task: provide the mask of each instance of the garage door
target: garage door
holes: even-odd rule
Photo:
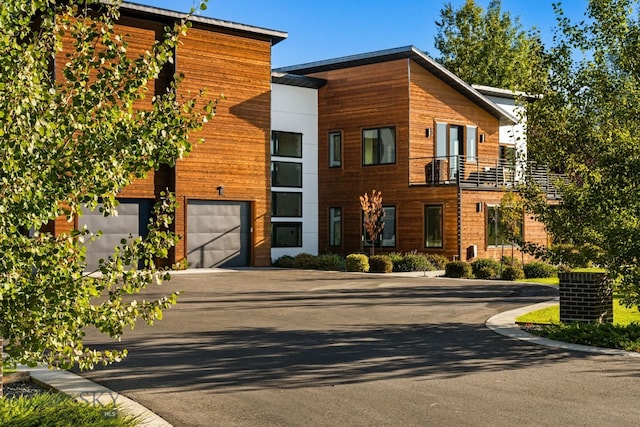
[[[94,242],[87,243],[87,271],[92,271],[97,268],[99,259],[106,259],[114,253],[115,247],[120,245],[121,239],[128,239],[130,234],[134,237],[146,236],[148,221],[150,217],[153,204],[153,200],[133,199],[121,199],[118,208],[118,216],[104,217],[99,210],[101,204],[95,211],[83,211],[83,216],[79,218],[79,226],[80,230],[85,224],[93,234],[100,230],[104,234]]]
[[[187,257],[190,268],[225,267],[238,267],[250,265],[250,209],[249,202],[205,201],[188,201],[187,220]]]

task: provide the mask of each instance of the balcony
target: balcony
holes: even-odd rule
[[[560,195],[555,185],[565,178],[561,175],[550,172],[547,168],[530,162],[491,158],[479,158],[469,159],[464,156],[451,156],[427,157],[410,159],[410,185],[454,185],[463,188],[494,190],[499,190],[503,191],[524,182],[528,178],[537,183],[549,199],[559,199]]]

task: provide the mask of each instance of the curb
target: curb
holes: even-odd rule
[[[548,301],[512,310],[498,314],[488,319],[485,324],[491,330],[501,335],[511,338],[539,345],[566,350],[584,352],[596,354],[632,357],[640,357],[640,353],[616,349],[603,348],[557,341],[533,335],[522,330],[515,323],[515,319],[524,314],[558,304],[559,298]]]
[[[95,405],[105,405],[113,403],[117,404],[119,410],[129,415],[135,416],[139,421],[139,425],[143,427],[172,427],[172,425],[145,407],[134,401],[118,393],[84,378],[80,376],[67,371],[44,368],[43,367],[31,368],[24,366],[19,366],[19,369],[28,370],[33,381],[40,384],[75,398],[77,400],[86,402]]]

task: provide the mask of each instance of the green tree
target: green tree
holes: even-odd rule
[[[382,203],[383,201],[381,191],[376,191],[374,188],[370,196],[366,193],[362,196],[359,197],[364,219],[364,227],[371,244],[370,250],[371,256],[373,256],[375,244],[380,234],[384,228],[384,218],[385,214]]]
[[[640,305],[640,134],[640,26],[637,13],[640,3],[636,0],[590,0],[585,21],[575,24],[565,17],[560,6],[555,6],[559,24],[556,44],[549,52],[550,76],[548,81],[540,85],[542,97],[528,106],[527,136],[530,156],[549,165],[551,169],[565,174],[565,180],[555,182],[562,192],[562,202],[557,206],[549,207],[533,184],[524,192],[530,208],[534,210],[550,232],[561,242],[590,248],[597,264],[606,267],[612,278],[619,278],[624,301],[630,305]]]
[[[436,21],[437,31],[435,38],[435,46],[442,55],[436,60],[468,83],[529,92],[531,79],[544,74],[543,48],[538,30],[534,28],[524,31],[518,17],[513,20],[508,12],[502,12],[500,0],[489,1],[486,11],[473,0],[468,0],[459,9],[455,9],[449,2],[440,11],[440,19]]]
[[[82,229],[56,235],[43,231],[43,226],[59,217],[68,217],[70,228],[82,209],[95,209],[100,202],[105,215],[117,214],[117,194],[135,178],[142,178],[162,164],[171,165],[190,150],[189,134],[215,113],[215,101],[206,102],[201,94],[189,99],[178,99],[176,81],[163,95],[147,96],[147,87],[172,59],[172,53],[180,37],[190,25],[185,20],[166,30],[165,37],[138,58],[127,54],[126,36],[116,33],[114,25],[119,16],[119,3],[94,0],[11,0],[0,7],[0,252],[0,334],[10,361],[29,364],[44,363],[52,366],[90,368],[97,364],[118,361],[127,351],[99,351],[83,346],[84,329],[90,327],[117,339],[127,325],[133,327],[139,318],[151,323],[162,316],[162,310],[175,302],[176,294],[151,301],[138,301],[130,297],[151,283],[159,284],[169,277],[155,268],[154,257],[164,258],[177,237],[168,231],[175,199],[167,193],[156,205],[148,237],[124,240],[113,256],[100,264],[100,277],[89,276],[85,271],[85,248],[82,242],[99,238],[99,231]],[[63,73],[54,78],[54,59],[66,61]]]

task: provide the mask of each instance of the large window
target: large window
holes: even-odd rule
[[[274,161],[271,166],[272,171],[272,186],[277,187],[291,187],[302,188],[302,163],[282,162]]]
[[[329,167],[342,167],[342,132],[329,132]]]
[[[276,222],[271,224],[272,232],[272,247],[302,247],[302,223],[296,222]]]
[[[329,207],[329,245],[334,247],[342,245],[342,209],[339,207]]]
[[[424,222],[425,226],[424,234],[425,238],[425,248],[443,248],[443,205],[426,205],[424,212],[425,218]]]
[[[466,126],[466,151],[465,153],[467,161],[477,161],[477,127],[473,126]]]
[[[511,246],[512,244],[508,237],[507,227],[506,226],[501,219],[500,206],[487,206],[486,213],[487,246],[502,246],[504,245]],[[516,235],[522,238],[524,233],[523,224],[523,217],[519,216],[518,220],[514,224]]]
[[[296,192],[272,192],[272,217],[302,217],[302,193]]]
[[[376,247],[396,247],[396,206],[387,206],[383,208],[385,215],[383,219],[384,225],[382,232],[374,243]],[[364,246],[371,247],[371,242],[364,226],[364,216],[362,221],[363,225]]]
[[[302,158],[302,134],[300,133],[273,131],[272,136],[271,154],[275,156],[287,157]]]
[[[365,129],[362,134],[363,165],[392,164],[396,162],[396,132],[394,127],[386,127],[385,128]]]

